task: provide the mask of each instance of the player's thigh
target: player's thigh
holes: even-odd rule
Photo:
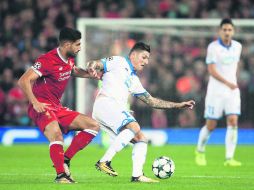
[[[96,120],[101,124],[105,126],[113,131],[117,134],[128,124],[132,122],[136,122],[135,118],[124,108],[120,106],[119,105],[118,103],[113,100],[106,98],[100,98],[95,101],[93,109],[93,118]]]
[[[63,137],[62,132],[59,125],[57,121],[55,121],[57,120],[53,121],[48,124],[47,125],[44,130],[44,134],[45,136],[49,141],[50,142],[59,141],[63,141]]]
[[[93,119],[83,114],[79,114],[71,123],[69,126],[69,130],[81,130],[90,129],[95,131],[99,131],[99,126],[97,122]]]
[[[234,89],[236,90],[233,90],[229,97],[226,99],[225,112],[226,116],[231,116],[233,117],[228,117],[229,119],[232,118],[234,121],[241,113],[241,104],[240,93],[239,89]]]
[[[135,133],[137,137],[139,135],[141,138],[142,134],[142,133],[140,129],[140,125],[135,121],[133,122],[131,122],[124,126],[123,128],[125,128],[129,129]]]
[[[217,96],[213,94],[207,94],[205,101],[205,110],[204,115],[205,119],[217,120],[222,117],[224,108],[225,108],[225,102],[224,97],[223,95]]]

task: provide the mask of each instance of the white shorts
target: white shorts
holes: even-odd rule
[[[117,101],[112,98],[106,97],[97,97],[94,104],[93,109],[92,117],[97,121],[98,121],[102,129],[106,131],[108,134],[111,131],[116,134],[118,134],[122,128],[126,125],[131,122],[136,122],[135,118],[134,118],[124,106],[120,105]]]
[[[207,93],[205,101],[205,110],[204,117],[207,119],[213,119],[217,120],[221,118],[223,115],[223,113],[224,111],[225,115],[240,115],[241,113],[241,107],[240,90],[238,89],[234,89],[236,90],[224,91],[226,92],[208,91]]]

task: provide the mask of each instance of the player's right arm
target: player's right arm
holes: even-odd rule
[[[34,83],[39,77],[39,76],[34,70],[30,68],[30,69],[25,72],[21,77],[18,82],[18,84],[23,91],[27,97],[29,101],[33,106],[34,109],[39,113],[45,112],[48,104],[39,102],[35,96],[32,90],[32,86]]]
[[[164,109],[179,108],[177,109],[186,108],[193,109],[194,105],[195,105],[195,101],[192,100],[184,102],[180,102],[180,103],[168,101],[153,97],[147,92],[146,92],[136,96],[136,97],[151,107],[159,109]]]
[[[216,68],[216,64],[218,60],[217,61],[216,48],[218,48],[214,45],[213,41],[212,43],[210,43],[207,49],[206,63],[208,66],[208,71],[210,75],[220,82],[224,84],[229,87],[229,88],[233,90],[233,89],[238,88],[238,86],[234,84],[229,81],[228,81],[220,74],[218,72]]]
[[[235,89],[239,87],[235,84],[228,81],[217,72],[215,64],[209,64],[208,66],[208,70],[209,74],[219,81],[223,83],[231,89],[233,89],[231,90]]]

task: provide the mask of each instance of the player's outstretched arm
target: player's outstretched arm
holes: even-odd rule
[[[141,100],[148,105],[154,108],[160,109],[164,109],[179,108],[186,108],[193,109],[194,105],[195,105],[195,101],[192,100],[184,102],[177,103],[175,102],[167,101],[157,98],[152,97],[148,92],[145,93],[136,97]]]
[[[100,77],[98,73],[100,72],[97,72],[103,70],[103,65],[100,60],[95,60],[97,61],[90,61],[86,63],[86,69],[85,69],[78,67],[74,67],[72,71],[72,76],[77,77],[85,78],[89,78],[100,79]]]

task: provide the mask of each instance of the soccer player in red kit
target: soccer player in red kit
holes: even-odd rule
[[[68,28],[64,28],[60,31],[59,38],[59,47],[58,47],[39,57],[31,68],[24,73],[19,80],[19,85],[27,96],[29,101],[28,115],[34,122],[49,141],[49,145],[50,157],[56,170],[57,176],[54,182],[61,183],[75,183],[71,176],[69,171],[70,161],[75,154],[89,144],[96,135],[98,133],[99,127],[96,121],[83,114],[79,113],[61,105],[60,100],[68,82],[70,76],[86,78],[97,78],[96,71],[79,68],[74,65],[74,58],[80,50],[81,46],[81,33],[74,29]],[[71,130],[80,131],[73,139],[65,153],[63,147],[63,133],[66,133]]]

